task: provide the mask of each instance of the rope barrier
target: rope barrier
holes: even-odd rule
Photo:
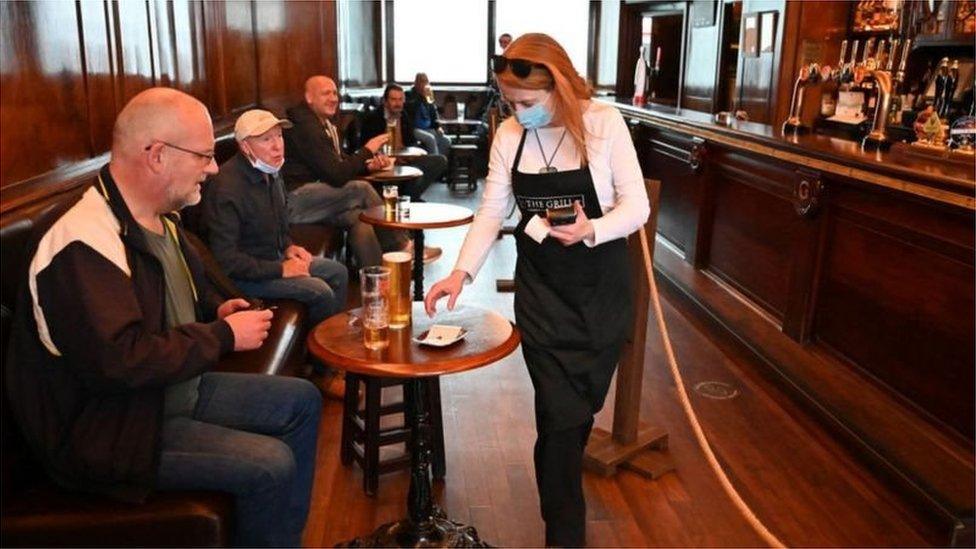
[[[692,427],[695,437],[709,464],[723,488],[735,506],[746,519],[749,524],[764,541],[772,547],[779,548],[787,547],[784,543],[768,530],[742,498],[729,480],[717,459],[706,437],[699,421],[693,409],[677,364],[663,315],[655,281],[646,231],[641,229],[639,233],[645,270],[650,287],[650,292],[670,369],[678,390],[679,399]]]

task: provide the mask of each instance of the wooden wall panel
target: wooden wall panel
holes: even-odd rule
[[[331,12],[334,22],[335,2],[321,3],[304,2],[270,3],[258,2],[255,6],[255,18],[257,33],[257,59],[260,77],[260,103],[281,115],[285,109],[302,99],[304,82],[310,75],[323,74],[335,78],[337,73],[335,34],[331,38],[331,45],[324,24],[327,12]],[[296,49],[307,53],[302,56],[295,56],[292,52]]]
[[[735,153],[725,153],[717,156],[714,166],[710,167],[711,182],[715,198],[709,247],[708,268],[745,295],[762,306],[782,323],[789,300],[790,276],[794,239],[801,221],[789,199],[792,182],[792,172],[776,168],[771,164]]]
[[[92,154],[109,150],[111,143],[111,137],[115,116],[121,105],[116,95],[115,83],[116,63],[108,22],[108,5],[105,1],[78,2],[79,26],[83,40],[82,44],[85,62],[88,118]]]
[[[0,180],[3,184],[27,178],[91,156],[83,59],[74,4],[63,2],[1,2],[0,7],[0,61],[3,68],[0,78]]]
[[[172,86],[191,94],[208,104],[218,132],[227,130],[242,111],[267,101],[272,109],[300,99],[303,81],[311,73],[337,74],[337,19],[335,2],[157,0],[97,1],[56,1],[0,2],[0,125],[0,186],[3,190],[0,212],[50,192],[62,191],[96,168],[109,148],[116,113],[136,94],[153,85]]]
[[[110,2],[110,13],[116,41],[117,71],[116,77],[117,93],[122,106],[138,93],[154,85],[156,77],[154,66],[152,37],[150,32],[149,3],[144,1],[141,2]]]
[[[914,204],[895,201],[853,191],[842,191],[833,206],[815,314],[815,333],[818,340],[971,440],[974,432],[973,365],[976,361],[972,341],[975,315],[972,216]]]
[[[219,29],[219,54],[213,69],[222,73],[224,104],[221,115],[233,117],[246,110],[255,107],[258,103],[258,74],[254,16],[255,4],[248,1],[235,0],[224,3],[215,3],[215,21]],[[273,66],[267,70],[276,70]]]

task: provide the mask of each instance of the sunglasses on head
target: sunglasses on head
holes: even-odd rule
[[[516,77],[524,79],[529,76],[533,67],[537,67],[544,68],[544,65],[526,60],[515,58],[510,59],[500,55],[494,55],[492,58],[492,71],[497,74],[503,72],[508,68]]]

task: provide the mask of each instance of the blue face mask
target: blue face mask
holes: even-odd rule
[[[259,159],[255,158],[251,163],[254,168],[266,174],[272,175],[277,174],[281,167],[281,165],[276,167],[269,164]]]
[[[544,102],[540,102],[530,107],[516,113],[517,120],[525,129],[532,130],[545,126],[551,122],[553,115],[546,106]]]

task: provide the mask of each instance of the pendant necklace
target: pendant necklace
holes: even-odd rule
[[[534,130],[535,135],[540,152],[545,165],[539,169],[539,173],[554,173],[559,170],[551,165],[561,145],[566,134],[566,130],[564,130],[550,158],[547,159],[539,137],[538,130]]]

